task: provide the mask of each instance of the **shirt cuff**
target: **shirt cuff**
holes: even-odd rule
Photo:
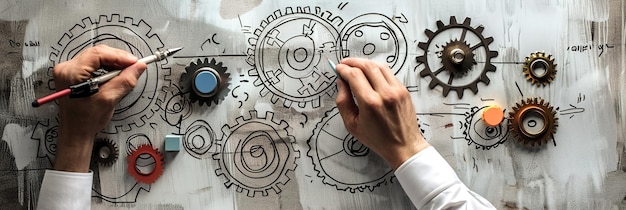
[[[38,209],[90,209],[91,201],[91,195],[93,176],[93,172],[85,173],[50,170],[46,170],[43,180],[39,196],[38,205]]]
[[[419,209],[440,193],[450,187],[456,184],[461,183],[454,171],[441,155],[436,151],[434,147],[431,146],[414,155],[402,164],[395,172],[395,174],[405,192],[409,197],[417,209]]]

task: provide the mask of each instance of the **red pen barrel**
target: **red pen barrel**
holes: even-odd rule
[[[35,107],[39,107],[39,106],[62,97],[65,96],[69,95],[71,92],[72,91],[68,88],[65,89],[52,94],[33,101],[32,106]]]

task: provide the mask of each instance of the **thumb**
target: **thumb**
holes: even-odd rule
[[[357,105],[356,105],[350,88],[343,79],[338,79],[337,82],[338,88],[338,92],[336,100],[337,107],[339,112],[342,117],[345,126],[350,132],[356,124],[356,118],[358,117],[359,111]]]
[[[139,78],[143,73],[146,69],[146,64],[141,62],[136,62],[136,63],[125,68],[119,75],[103,85],[102,88],[111,88],[111,90],[105,90],[108,91],[113,91],[111,94],[116,95],[121,97],[129,93],[136,85]],[[102,92],[106,91],[101,89]]]

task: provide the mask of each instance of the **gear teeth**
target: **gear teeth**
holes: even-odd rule
[[[471,24],[471,18],[465,18],[463,24],[463,25],[470,26]]]
[[[478,33],[482,34],[484,32],[484,28],[481,24],[481,26],[479,26],[474,30]],[[493,38],[489,37],[485,39],[486,43],[486,45],[492,44],[490,43],[493,42]],[[491,41],[488,40],[491,39]]]
[[[516,103],[516,107],[512,107],[513,111],[509,113],[509,123],[508,127],[511,132],[513,137],[517,139],[518,142],[530,147],[537,147],[551,140],[554,141],[554,135],[558,126],[558,118],[554,109],[545,99],[533,97],[535,98],[528,98],[520,103]],[[523,117],[526,116],[526,112],[531,111],[535,112],[539,112],[544,118],[545,129],[538,133],[532,134],[527,134],[524,130],[524,125],[521,125],[524,121]]]
[[[457,25],[458,24],[455,16],[451,16],[450,19],[450,24],[453,25]]]
[[[435,32],[432,31],[428,29],[427,30],[426,28],[425,33],[427,36],[427,37],[431,38],[435,36]],[[423,49],[427,49],[427,47],[425,48],[421,48]]]

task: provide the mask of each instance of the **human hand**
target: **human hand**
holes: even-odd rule
[[[381,156],[394,170],[412,156],[429,146],[419,131],[413,105],[407,88],[395,78],[388,66],[382,65],[369,60],[356,58],[348,58],[343,60],[336,67],[342,79],[337,80],[339,90],[336,100],[337,106],[347,130],[363,144]]]
[[[72,59],[54,66],[53,75],[56,89],[61,90],[78,83],[83,82],[92,77],[91,73],[101,68],[111,69],[112,70],[125,68],[118,76],[99,86],[99,92],[89,97],[81,98],[71,98],[65,97],[58,99],[60,124],[59,125],[59,136],[57,140],[57,151],[55,169],[69,171],[88,172],[94,135],[104,128],[112,117],[115,107],[120,100],[135,87],[138,79],[146,68],[146,64],[137,61],[137,57],[125,51],[104,45],[99,45],[84,50]]]

